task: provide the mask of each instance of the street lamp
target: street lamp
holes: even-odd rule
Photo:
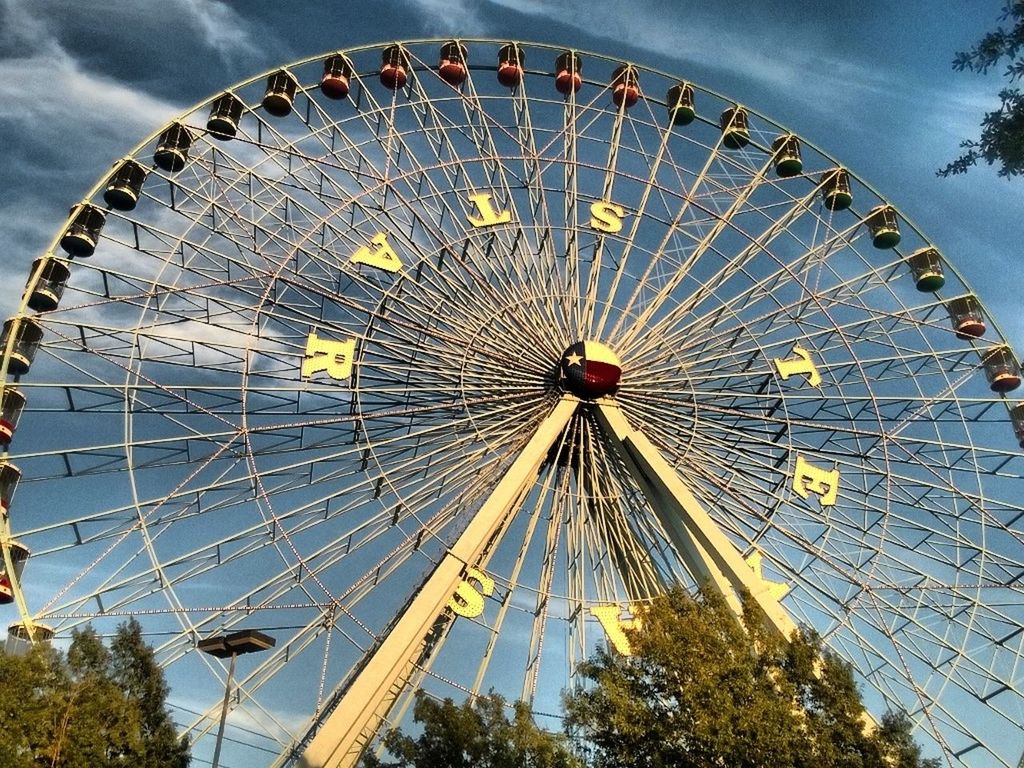
[[[275,647],[276,639],[257,630],[242,630],[231,634],[214,636],[200,641],[197,645],[198,650],[218,658],[230,658],[223,703],[212,763],[212,768],[218,768],[221,748],[236,660],[238,655],[262,651]]]

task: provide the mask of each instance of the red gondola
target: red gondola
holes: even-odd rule
[[[11,559],[13,563],[15,575],[20,584],[25,564],[28,559],[30,552],[27,547],[16,541],[12,540],[9,544]],[[14,601],[13,588],[9,575],[6,571],[4,560],[0,557],[0,604],[9,604]]]
[[[1004,393],[1017,389],[1021,383],[1021,371],[1020,366],[1009,346],[1001,345],[988,349],[984,354],[982,360],[988,382],[993,392]]]
[[[614,71],[611,83],[613,104],[617,107],[623,106],[628,109],[636,104],[640,95],[639,78],[635,68],[629,65],[622,64]]]
[[[559,93],[567,95],[571,92],[578,92],[582,85],[582,58],[572,51],[565,51],[557,57],[555,71],[555,86]]]
[[[468,48],[457,41],[449,41],[441,46],[438,73],[442,80],[454,87],[458,87],[465,81],[467,74]]]
[[[320,84],[321,91],[329,98],[337,100],[344,98],[348,95],[353,74],[353,67],[346,57],[339,53],[329,56],[324,62],[324,69]]]
[[[497,79],[501,85],[511,88],[518,86],[522,80],[524,71],[525,53],[521,47],[513,43],[506,43],[499,51],[498,58]]]
[[[7,446],[11,441],[26,403],[26,398],[22,392],[8,385],[4,390],[0,407],[0,444]]]
[[[404,87],[407,81],[410,62],[408,54],[398,45],[391,45],[382,52],[382,64],[379,75],[381,83],[389,89],[396,90]]]
[[[980,303],[972,294],[952,300],[946,305],[957,337],[964,340],[980,338],[986,333],[986,326]]]

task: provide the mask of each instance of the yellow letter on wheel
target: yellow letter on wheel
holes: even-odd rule
[[[345,380],[351,376],[356,342],[355,338],[342,341],[333,340],[318,337],[314,331],[308,336],[305,352],[305,358],[302,364],[301,374],[304,379],[320,372],[325,372],[332,378],[338,380]]]
[[[358,249],[351,259],[353,263],[369,265],[393,273],[399,271],[402,265],[401,261],[394,249],[387,243],[387,233],[379,233],[370,240],[374,247],[364,246]]]
[[[495,583],[493,579],[478,569],[472,568],[468,570],[466,579],[459,583],[453,596],[448,602],[448,607],[457,615],[469,618],[474,618],[481,615],[484,609],[484,596],[489,596],[493,594]],[[471,580],[475,581],[481,586],[479,591],[471,584]]]
[[[481,193],[468,196],[469,200],[476,205],[481,215],[479,219],[471,216],[467,217],[470,224],[475,228],[481,228],[499,224],[507,223],[511,221],[511,211],[503,211],[499,212],[495,211],[491,203],[491,193]]]
[[[616,233],[622,230],[625,210],[622,206],[608,201],[596,201],[590,207],[591,214],[590,227],[599,231],[610,234]]]
[[[837,501],[840,476],[838,468],[827,470],[822,469],[806,461],[802,456],[798,455],[793,477],[793,487],[797,494],[807,500],[811,493],[818,495],[820,503],[823,507],[834,505]]]
[[[637,629],[640,625],[640,620],[634,613],[634,617],[629,619],[620,618],[622,611],[621,606],[614,605],[596,606],[590,608],[591,614],[598,619],[605,631],[608,639],[617,652],[625,656],[631,656],[631,649],[629,639],[623,630],[630,629]]]

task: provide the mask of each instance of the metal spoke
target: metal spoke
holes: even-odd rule
[[[230,745],[236,765],[353,766],[363,748],[380,749],[380,729],[409,726],[416,694],[461,699],[493,690],[528,702],[542,726],[559,729],[560,692],[580,684],[575,668],[601,645],[621,649],[632,608],[677,583],[691,590],[713,581],[736,609],[746,588],[781,632],[809,625],[852,667],[871,710],[906,709],[925,753],[952,765],[1015,767],[1024,715],[1024,508],[1014,361],[991,317],[958,326],[951,317],[974,292],[910,221],[879,218],[888,201],[802,138],[799,163],[780,166],[785,127],[698,85],[690,123],[661,97],[681,81],[644,66],[543,45],[427,40],[363,47],[287,65],[296,85],[287,116],[262,106],[271,72],[232,86],[234,133],[207,121],[217,96],[182,114],[188,141],[166,125],[129,154],[147,174],[132,207],[106,199],[109,172],[82,198],[104,214],[103,230],[90,233],[81,208],[62,224],[46,253],[71,271],[65,285],[51,285],[53,261],[35,265],[2,348],[3,424],[14,430],[15,388],[26,404],[4,457],[0,541],[14,622],[12,649],[92,623],[103,635],[135,615],[164,667],[197,761],[210,757],[227,667],[196,650],[200,639],[256,626],[277,638],[274,651],[239,662]],[[330,62],[348,80],[345,98],[319,85]],[[615,88],[635,74],[635,100]],[[943,274],[920,280],[925,261]],[[852,197],[834,196],[840,176]]]

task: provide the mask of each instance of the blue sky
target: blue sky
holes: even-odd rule
[[[958,179],[937,179],[933,171],[957,155],[958,140],[974,135],[982,112],[994,105],[1001,78],[952,72],[949,61],[996,23],[1003,0],[954,0],[906,2],[778,3],[730,0],[715,3],[643,2],[623,12],[623,4],[604,0],[407,0],[385,3],[246,2],[227,3],[210,0],[66,3],[62,0],[1,0],[0,33],[0,146],[3,152],[3,194],[0,205],[7,232],[0,264],[16,285],[59,226],[66,211],[110,165],[155,128],[199,100],[251,74],[317,52],[377,41],[460,34],[552,42],[612,54],[676,73],[747,104],[787,126],[853,169],[922,229],[976,289],[1017,351],[1024,348],[1020,239],[1024,231],[1019,214],[1024,182],[1001,179],[987,166]],[[9,311],[18,297],[16,288],[0,294],[0,307]]]
[[[256,73],[315,54],[378,41],[457,35],[533,40],[600,52],[675,73],[747,105],[788,127],[853,170],[920,227],[973,286],[1019,354],[1024,350],[1021,202],[1024,198],[1024,179],[1007,181],[985,166],[955,179],[937,179],[934,171],[956,156],[960,139],[975,136],[982,113],[995,105],[1002,78],[952,72],[953,53],[969,46],[996,23],[1003,0],[904,0],[898,3],[865,0],[825,3],[721,0],[712,3],[650,2],[627,4],[607,0],[393,0],[385,2],[316,3],[306,0],[225,3],[214,0],[79,0],[0,0],[0,216],[5,228],[0,269],[10,285],[0,293],[0,310],[8,315],[16,305],[31,262],[46,248],[72,204],[143,138],[198,101]]]

